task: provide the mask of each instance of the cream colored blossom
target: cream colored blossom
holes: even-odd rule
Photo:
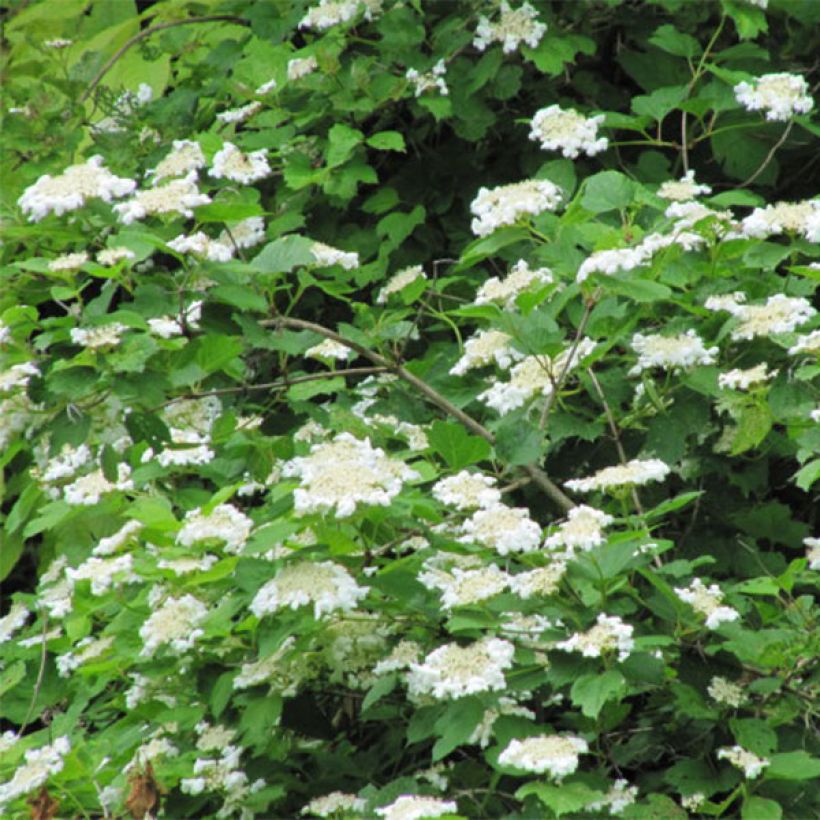
[[[548,150],[560,151],[564,157],[573,159],[582,153],[591,156],[608,149],[608,138],[597,136],[598,127],[603,123],[605,118],[601,115],[587,118],[573,109],[564,109],[554,104],[537,112],[533,117],[529,136],[530,140],[538,141],[543,149]]]
[[[561,190],[547,179],[533,179],[489,189],[482,187],[469,207],[474,216],[471,225],[472,232],[478,236],[487,236],[500,227],[513,225],[521,219],[539,215],[545,211],[554,211],[560,204],[562,197]]]
[[[504,53],[512,53],[523,43],[531,48],[537,47],[547,29],[546,25],[537,20],[537,10],[526,1],[520,7],[513,9],[506,0],[501,1],[498,18],[492,21],[484,16],[480,16],[473,44],[480,52],[496,42],[501,43]]]
[[[502,765],[540,774],[549,773],[555,780],[560,781],[566,776],[576,771],[579,760],[579,755],[588,752],[588,745],[583,739],[573,736],[539,735],[521,739],[513,739],[499,756],[498,762]]]

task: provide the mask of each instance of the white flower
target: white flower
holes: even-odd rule
[[[809,562],[809,569],[816,571],[820,571],[820,538],[808,537],[803,540],[803,543],[807,550],[807,558]]]
[[[113,347],[119,344],[121,334],[127,330],[126,326],[117,322],[90,328],[72,328],[70,332],[71,341],[76,344],[92,350],[108,347]]]
[[[328,561],[316,563],[306,561],[287,565],[271,580],[260,588],[250,606],[252,612],[259,618],[283,608],[295,609],[312,603],[316,619],[336,610],[349,611],[357,606],[359,600],[367,595],[367,589],[357,585],[351,576],[343,567]]]
[[[216,119],[227,124],[244,122],[262,109],[262,104],[257,101],[252,101],[244,106],[234,109],[227,110],[216,115]]]
[[[818,241],[808,236],[811,231],[812,218],[817,219],[820,214],[820,199],[795,202],[780,202],[760,208],[756,208],[746,217],[741,221],[741,231],[744,237],[763,239],[773,235],[780,235],[784,233],[807,235],[808,241]]]
[[[15,770],[14,774],[11,778],[0,785],[0,808],[24,795],[31,793],[47,782],[49,777],[60,772],[63,768],[64,763],[63,759],[69,752],[71,747],[68,737],[60,736],[52,744],[36,749],[30,749],[25,752],[25,762]]]
[[[730,296],[710,297],[705,304],[706,308],[712,310],[724,310],[730,312],[739,322],[730,335],[736,340],[750,340],[758,336],[765,336],[777,333],[787,333],[810,320],[818,312],[804,297],[789,297],[783,294],[776,294],[769,297],[764,305],[750,305],[740,304]]]
[[[477,236],[487,236],[500,227],[514,225],[521,217],[535,216],[545,211],[554,211],[559,205],[562,197],[560,189],[550,181],[541,179],[533,179],[489,189],[482,187],[471,204],[470,210],[476,218],[472,220],[471,229]]]
[[[58,50],[70,47],[74,41],[70,39],[59,38],[43,41],[43,45],[48,48]]]
[[[233,687],[236,690],[244,689],[266,683],[283,695],[290,696],[295,694],[299,682],[298,667],[289,661],[294,658],[290,652],[295,642],[295,638],[291,635],[272,654],[252,662],[242,664],[240,673],[234,678]],[[298,664],[298,654],[296,660]]]
[[[624,465],[611,466],[598,471],[595,475],[582,479],[575,479],[565,482],[565,486],[572,490],[580,492],[588,492],[596,490],[607,490],[614,487],[621,487],[629,485],[640,485],[655,481],[663,481],[671,469],[663,462],[656,458],[648,460],[633,460]]]
[[[695,183],[695,171],[691,168],[680,180],[674,181],[666,181],[660,187],[657,194],[661,198],[677,202],[687,202],[694,199],[701,194],[706,195],[710,194],[712,189],[708,185]]]
[[[204,620],[208,613],[208,607],[189,593],[179,598],[170,596],[165,599],[160,607],[156,609],[138,630],[144,644],[140,656],[151,656],[162,644],[168,644],[175,652],[180,653],[192,648],[196,640],[204,635],[203,629],[196,628]]]
[[[361,3],[357,0],[320,0],[319,5],[309,10],[299,23],[298,28],[313,28],[319,30],[324,30],[338,24],[350,21],[360,11]]]
[[[697,813],[700,808],[706,801],[706,796],[701,792],[695,792],[681,797],[681,806],[689,812]]]
[[[497,708],[486,709],[481,721],[468,739],[466,743],[479,745],[483,748],[487,748],[493,735],[493,727],[499,716],[508,715],[522,717],[532,720],[536,719],[535,713],[524,707],[519,706],[512,698],[501,696],[498,701]]]
[[[319,267],[327,267],[335,265],[340,265],[347,270],[352,270],[358,268],[360,263],[358,253],[354,252],[345,252],[317,241],[313,241],[311,251],[315,259],[315,264]]]
[[[129,179],[116,177],[103,166],[103,157],[96,154],[84,163],[68,167],[57,177],[46,175],[40,177],[37,182],[27,188],[18,200],[18,204],[23,212],[29,214],[29,220],[35,222],[41,220],[51,212],[58,216],[83,207],[89,199],[98,198],[110,203],[113,198],[121,197],[131,193],[136,187],[136,181]]]
[[[537,11],[526,1],[518,9],[512,9],[506,0],[502,0],[499,18],[493,23],[485,16],[480,17],[473,43],[479,51],[483,51],[494,42],[501,42],[504,53],[513,53],[522,42],[532,48],[537,47],[547,29],[546,25],[537,20]]]
[[[617,779],[612,787],[602,799],[589,803],[585,808],[591,811],[600,811],[607,807],[611,815],[618,815],[627,807],[635,802],[638,792],[638,788],[634,786],[630,786],[627,780],[623,779]]]
[[[515,264],[504,279],[493,277],[485,281],[477,291],[474,304],[478,305],[492,303],[500,305],[506,310],[514,310],[516,306],[516,299],[520,294],[533,288],[550,284],[554,281],[551,270],[547,268],[530,269],[528,263],[522,259]]]
[[[402,640],[392,649],[388,656],[384,658],[375,665],[373,669],[374,675],[383,675],[394,671],[398,671],[409,668],[412,664],[417,663],[421,651],[421,647],[417,642],[408,640]]]
[[[569,511],[567,521],[561,524],[556,531],[545,540],[544,548],[554,550],[564,547],[570,556],[576,549],[587,551],[601,545],[605,540],[602,529],[614,521],[613,517],[597,509],[584,505],[579,505]]]
[[[287,68],[287,79],[292,82],[296,81],[318,69],[318,63],[315,56],[311,55],[303,58],[294,58],[288,61]]]
[[[40,481],[45,484],[58,482],[63,479],[74,476],[78,471],[92,460],[92,452],[85,443],[76,448],[65,443],[59,453],[48,460],[40,477]]]
[[[134,252],[127,248],[123,247],[113,247],[104,249],[98,252],[95,260],[101,265],[108,267],[112,266],[123,260],[136,258]]]
[[[249,217],[234,224],[221,232],[217,242],[230,247],[247,248],[253,247],[265,240],[265,225],[263,217]]]
[[[463,470],[457,474],[440,480],[433,486],[432,491],[433,496],[442,503],[454,507],[459,510],[494,507],[501,502],[501,493],[495,486],[497,482],[494,477]]]
[[[79,252],[77,253],[71,253],[62,255],[52,260],[48,265],[49,270],[53,272],[70,272],[78,270],[84,264],[90,260],[87,252]]]
[[[201,558],[187,557],[175,559],[162,559],[158,561],[157,567],[161,569],[168,569],[178,576],[184,575],[194,572],[205,572],[211,568],[219,560],[216,556],[209,554],[205,554]]]
[[[743,770],[745,776],[750,779],[754,779],[758,777],[764,768],[770,765],[770,761],[765,758],[761,758],[737,745],[730,747],[724,747],[718,750],[717,755],[718,759],[726,759],[733,765]]]
[[[470,370],[490,365],[494,363],[503,369],[509,368],[514,361],[521,360],[525,355],[511,346],[512,337],[501,331],[491,329],[479,331],[472,337],[465,342],[463,355],[449,371],[451,375],[463,375]]]
[[[535,596],[541,596],[545,597],[553,594],[557,591],[567,566],[562,561],[556,561],[547,565],[514,575],[509,580],[510,589],[517,595],[525,600]]]
[[[820,354],[820,329],[818,329],[797,337],[794,345],[789,348],[788,353],[792,355],[797,355],[802,353],[814,355]]]
[[[448,814],[456,814],[458,810],[456,801],[448,801],[438,798],[415,795],[401,795],[392,803],[384,807],[375,809],[375,813],[386,820],[422,820],[422,818],[433,818]]]
[[[499,764],[540,774],[548,773],[559,782],[566,776],[577,770],[579,754],[588,753],[588,744],[582,739],[574,736],[546,735],[539,735],[522,739],[513,739],[498,757]]]
[[[182,527],[176,536],[176,542],[183,546],[190,547],[201,541],[219,540],[223,542],[225,551],[231,553],[239,553],[246,542],[253,527],[253,521],[232,505],[223,503],[218,505],[208,514],[204,514],[197,508],[186,513]]]
[[[712,678],[707,690],[708,694],[718,703],[727,705],[737,708],[741,706],[745,700],[745,694],[740,686],[729,681],[722,677],[716,676]]]
[[[60,677],[68,677],[78,667],[87,661],[100,657],[110,649],[114,642],[114,637],[109,636],[99,639],[94,639],[90,637],[81,640],[77,645],[78,652],[74,653],[70,652],[57,656],[55,663]]]
[[[75,569],[71,568],[66,568],[66,575],[72,584],[84,580],[89,580],[91,593],[97,597],[106,594],[111,588],[115,588],[127,583],[137,582],[141,579],[133,571],[133,556],[129,553],[113,558],[90,557]]]
[[[231,260],[233,256],[233,248],[231,244],[212,239],[203,232],[199,231],[191,235],[182,234],[167,243],[168,247],[180,254],[191,254],[201,258],[216,262],[226,262]]]
[[[441,605],[445,611],[461,606],[468,606],[489,599],[503,592],[510,582],[509,576],[495,565],[491,564],[478,569],[464,570],[455,567],[451,573],[431,571],[421,573],[418,577],[420,582],[430,589],[436,589],[442,592]]]
[[[735,98],[748,111],[766,111],[766,119],[773,121],[787,121],[797,114],[807,113],[813,106],[813,100],[809,93],[809,85],[802,76],[786,73],[774,73],[756,77],[750,82],[741,82],[734,87]]]
[[[444,60],[440,59],[429,72],[421,73],[417,70],[413,68],[409,69],[405,75],[406,79],[415,85],[415,97],[419,97],[423,94],[429,91],[436,91],[443,96],[448,96],[449,90],[444,77],[446,73],[446,65]]]
[[[565,110],[554,104],[536,112],[531,122],[530,140],[539,141],[543,149],[561,151],[564,157],[575,159],[581,152],[591,156],[605,150],[608,146],[607,138],[597,138],[598,127],[606,119],[603,115],[587,118],[572,109]]]
[[[734,369],[718,375],[718,385],[722,388],[736,390],[748,390],[754,385],[758,385],[775,377],[778,371],[776,370],[768,371],[766,363],[762,363],[751,368],[745,369]]]
[[[172,151],[154,168],[147,171],[145,176],[153,176],[153,185],[166,178],[179,177],[187,177],[206,165],[205,157],[198,142],[189,140],[174,140]]]
[[[211,168],[209,172],[212,177],[219,178],[224,178],[245,184],[250,184],[268,176],[272,173],[271,169],[266,158],[267,150],[261,149],[248,153],[244,153],[232,143],[226,141],[221,150],[214,155]]]
[[[326,338],[320,343],[306,350],[304,355],[309,358],[314,358],[322,360],[335,360],[346,361],[354,353],[351,349],[345,345],[330,338]]]
[[[116,490],[125,491],[134,489],[133,482],[130,478],[130,466],[121,462],[118,466],[118,475],[116,481],[109,481],[104,475],[101,468],[78,478],[73,482],[63,487],[63,499],[68,503],[73,505],[90,506],[98,503],[102,495]]]
[[[261,85],[257,87],[254,93],[259,96],[264,96],[268,94],[277,88],[277,81],[274,79],[270,79]]]
[[[366,801],[353,794],[346,793],[339,791],[335,791],[328,794],[315,798],[302,808],[300,814],[322,817],[336,816],[338,814],[352,812],[363,813],[367,805]]]
[[[0,394],[10,392],[16,388],[26,387],[29,381],[32,376],[39,376],[40,372],[37,366],[30,362],[24,362],[24,363],[13,365],[8,370],[0,371]]]
[[[495,638],[484,638],[467,646],[452,643],[441,646],[433,651],[420,663],[413,663],[407,676],[408,692],[412,697],[430,695],[437,699],[459,698],[479,692],[503,690],[507,686],[502,672],[512,666],[514,651],[513,643]]]
[[[12,605],[7,614],[0,619],[0,644],[9,640],[17,630],[21,628],[26,622],[30,615],[29,609],[23,604],[15,601]]]
[[[185,177],[173,180],[165,185],[141,191],[129,200],[114,206],[114,210],[124,224],[129,224],[154,214],[175,214],[190,218],[194,216],[193,208],[211,203],[210,197],[200,192],[197,186],[197,174],[193,170]]]
[[[395,293],[399,293],[406,287],[420,278],[425,280],[428,278],[420,265],[405,268],[396,273],[379,292],[376,299],[376,304],[384,304],[388,301],[388,297]]]
[[[723,593],[716,584],[706,587],[700,578],[696,578],[688,588],[675,588],[675,592],[681,600],[691,605],[695,611],[706,618],[705,626],[710,629],[716,629],[721,623],[735,621],[741,616],[734,608],[720,605],[723,599]]]
[[[638,247],[597,251],[590,255],[580,266],[576,276],[576,282],[584,282],[592,273],[600,273],[606,275],[612,275],[620,271],[628,271],[636,268],[646,263],[651,256],[651,252],[646,248],[639,246]]]
[[[466,543],[476,543],[495,550],[501,555],[506,555],[512,552],[533,552],[540,547],[541,527],[529,517],[527,508],[512,508],[502,504],[496,504],[489,508],[476,511],[471,518],[463,522],[461,530],[464,534],[459,540]]]
[[[694,330],[689,329],[686,333],[673,336],[665,336],[658,334],[645,335],[640,333],[633,334],[631,345],[639,355],[638,361],[629,371],[629,375],[637,375],[646,370],[659,367],[668,370],[688,369],[698,365],[712,365],[715,361],[715,356],[720,352],[718,347],[705,348],[703,342]]]
[[[358,504],[372,504],[387,506],[401,490],[403,482],[418,479],[418,474],[399,460],[388,458],[380,448],[373,448],[369,439],[359,440],[347,433],[341,433],[331,442],[312,445],[310,456],[294,458],[283,467],[283,476],[299,476],[302,485],[294,491],[295,510],[299,515],[334,510],[338,517],[347,517],[354,512]]]
[[[569,639],[556,644],[556,648],[568,652],[579,652],[586,657],[599,657],[606,652],[617,651],[619,661],[625,660],[634,648],[633,627],[625,623],[617,616],[608,616],[604,613],[600,613],[594,626],[586,632],[573,634]]]
[[[148,319],[147,323],[151,333],[164,339],[168,339],[182,334],[184,327],[179,316],[166,316]],[[195,301],[184,311],[184,325],[190,330],[199,329],[199,322],[201,315],[202,301]]]

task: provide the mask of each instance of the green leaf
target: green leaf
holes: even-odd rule
[[[667,299],[672,296],[672,291],[669,287],[658,282],[640,279],[633,279],[623,280],[616,277],[608,277],[603,281],[607,290],[627,297],[639,303],[650,303]]]
[[[759,756],[768,756],[777,746],[777,734],[764,720],[751,718],[732,718],[729,722],[730,729],[737,743],[745,749]]]
[[[583,714],[588,717],[595,719],[608,701],[619,700],[626,690],[626,682],[622,674],[615,670],[610,670],[600,674],[590,674],[579,677],[574,683],[570,691],[570,696],[573,704],[580,706]]]
[[[259,204],[237,201],[239,202],[217,202],[201,206],[196,209],[196,218],[198,222],[209,223],[215,222],[220,223],[237,221],[264,214],[265,210]]]
[[[455,272],[461,272],[475,266],[479,262],[488,257],[496,255],[498,251],[513,244],[524,241],[529,241],[530,237],[529,233],[521,228],[508,227],[495,231],[491,235],[476,240],[469,244],[463,251]]]
[[[485,709],[481,699],[477,697],[465,697],[457,700],[449,704],[444,712],[437,720],[434,727],[435,733],[438,737],[432,751],[432,761],[436,762],[467,741],[482,719]]]
[[[782,816],[782,809],[779,803],[773,800],[757,796],[749,796],[743,803],[741,811],[741,820],[781,820]]]
[[[366,141],[367,145],[380,150],[386,150],[406,153],[406,148],[405,141],[403,135],[397,131],[384,131],[371,135]]]
[[[366,712],[369,708],[381,699],[392,692],[398,683],[398,676],[395,674],[386,675],[380,676],[369,690],[363,701],[361,706],[362,712]]]
[[[6,532],[0,530],[0,582],[2,582],[13,570],[22,555],[25,541],[22,538],[13,536]]]
[[[234,285],[221,285],[209,290],[209,295],[217,301],[247,311],[268,312],[268,301],[262,296],[246,286]]]
[[[0,673],[0,697],[14,687],[24,679],[26,670],[26,665],[24,661],[19,660],[9,666]]]
[[[169,531],[174,532],[179,526],[174,516],[170,502],[162,496],[146,496],[135,500],[129,509],[129,517],[141,522],[151,529]]]
[[[812,780],[820,776],[820,759],[813,757],[806,751],[801,750],[771,755],[769,766],[763,770],[765,779],[797,780]]]
[[[364,134],[360,131],[343,124],[333,125],[328,133],[329,144],[326,154],[327,167],[333,168],[342,165],[350,156],[355,147],[364,140]]]
[[[701,53],[700,43],[693,37],[679,31],[672,25],[667,24],[659,27],[649,39],[649,42],[664,51],[677,56],[691,58]]]
[[[223,672],[217,679],[211,691],[209,702],[212,713],[217,720],[224,711],[230,700],[234,690],[233,688],[234,672]]]
[[[531,464],[540,461],[544,446],[544,434],[537,428],[528,423],[522,417],[505,421],[496,431],[495,450],[499,458],[506,464],[512,466]]]
[[[604,171],[587,178],[584,185],[581,204],[584,209],[595,214],[625,208],[632,202],[635,191],[635,183],[623,174],[616,171]]]
[[[312,265],[316,260],[311,250],[313,241],[304,237],[293,233],[279,238],[267,244],[251,263],[252,267],[264,273],[288,273],[298,266]]]
[[[801,489],[808,492],[813,485],[820,479],[820,458],[811,461],[804,465],[794,476],[795,484]]]
[[[738,417],[736,426],[733,430],[729,454],[735,456],[754,448],[766,438],[772,426],[773,418],[768,408],[756,404],[744,407]]]
[[[595,800],[601,799],[602,794],[579,782],[564,783],[556,785],[534,781],[526,784],[518,789],[515,795],[516,800],[521,800],[530,795],[534,795],[558,817],[563,815],[579,812]]]
[[[230,363],[242,353],[243,347],[242,341],[239,337],[213,333],[206,336],[201,337],[196,340],[196,349],[195,361],[204,371],[209,373],[218,371]]]
[[[668,113],[677,108],[686,97],[688,90],[688,86],[672,86],[657,89],[648,95],[639,95],[632,98],[631,105],[636,114],[650,117],[654,120],[660,122]]]
[[[480,461],[488,460],[491,455],[491,446],[485,439],[468,433],[461,425],[448,422],[436,421],[432,425],[428,435],[428,441],[435,451],[444,458],[450,468],[457,470]]]

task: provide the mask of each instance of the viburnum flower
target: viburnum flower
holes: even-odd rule
[[[190,140],[174,140],[172,144],[172,150],[159,162],[155,168],[146,171],[146,176],[153,177],[153,185],[166,178],[181,177],[187,177],[206,165],[205,157],[198,142]]]
[[[498,757],[499,764],[540,774],[549,773],[555,780],[560,781],[566,776],[576,771],[579,760],[579,755],[588,752],[588,744],[581,738],[570,735],[539,735],[520,739],[513,739]]]
[[[151,656],[164,644],[168,644],[175,652],[180,653],[189,650],[198,638],[202,637],[204,633],[198,626],[208,614],[208,607],[201,601],[189,594],[177,598],[169,596],[163,600],[163,591],[156,587],[149,598],[149,602],[154,608],[153,612],[140,628],[139,633],[144,645],[140,656]]]
[[[287,79],[290,81],[296,81],[318,69],[318,63],[315,56],[311,55],[303,58],[294,58],[288,61],[287,68]]]
[[[722,677],[716,676],[712,678],[707,690],[708,694],[718,703],[725,704],[737,708],[741,706],[746,698],[745,694],[740,686],[729,681]]]
[[[49,262],[48,267],[51,272],[70,272],[78,270],[84,264],[89,261],[89,256],[87,252],[79,252],[61,255]]]
[[[663,481],[671,469],[662,461],[656,458],[648,460],[633,460],[624,465],[611,466],[598,471],[595,475],[582,479],[573,479],[565,482],[565,486],[572,490],[580,492],[588,492],[596,490],[607,490],[632,485],[641,485],[654,481]]]
[[[422,820],[422,818],[433,818],[448,814],[456,814],[458,810],[457,803],[453,801],[446,801],[439,798],[416,795],[401,795],[389,805],[375,809],[375,813],[386,820]]]
[[[820,571],[820,538],[808,537],[803,540],[803,543],[807,551],[807,558],[809,562],[809,569],[816,571]]]
[[[128,329],[124,325],[115,322],[90,328],[72,328],[70,332],[71,342],[91,350],[117,346],[120,342],[120,336]]]
[[[259,618],[283,608],[296,609],[312,603],[316,619],[336,610],[348,611],[356,607],[358,601],[367,594],[367,589],[359,586],[342,566],[328,561],[315,563],[304,561],[287,565],[271,580],[261,587],[251,603],[251,611]]]
[[[352,270],[358,268],[360,263],[358,253],[354,252],[346,252],[317,241],[314,241],[311,248],[311,252],[316,260],[315,263],[318,267],[327,267],[335,265],[339,265],[347,270]]]
[[[587,551],[601,545],[605,539],[602,530],[614,521],[613,517],[597,509],[584,505],[578,505],[568,512],[567,521],[563,523],[545,540],[544,547],[550,550],[565,548],[568,554],[572,555],[575,549]]]
[[[765,362],[751,368],[743,369],[734,369],[718,375],[718,385],[722,388],[737,390],[749,390],[752,386],[759,385],[775,377],[778,371],[776,370],[769,371]]]
[[[247,516],[231,504],[222,503],[205,515],[199,507],[186,513],[183,525],[176,536],[176,542],[188,548],[201,541],[217,540],[223,542],[225,551],[231,553],[239,553],[246,542],[253,527],[253,521]]]
[[[493,735],[493,727],[498,718],[503,715],[523,717],[534,721],[536,717],[535,713],[525,707],[520,706],[512,698],[501,696],[498,700],[497,707],[486,709],[480,722],[468,739],[466,743],[478,745],[482,748],[487,748]]]
[[[499,18],[492,22],[485,16],[480,16],[473,44],[479,51],[483,51],[495,42],[501,43],[504,53],[513,53],[522,42],[532,48],[537,47],[547,29],[546,25],[538,21],[537,12],[533,6],[526,2],[516,9],[512,8],[506,0],[501,0]]]
[[[65,573],[72,585],[87,579],[90,583],[90,590],[93,595],[98,596],[104,595],[110,590],[128,583],[138,582],[141,578],[133,572],[133,556],[129,554],[124,554],[113,558],[101,558],[94,556],[87,559],[76,568],[66,568]]]
[[[342,813],[363,813],[367,804],[365,800],[360,798],[355,795],[339,791],[335,791],[313,799],[301,809],[300,814],[322,817],[336,816]]]
[[[743,771],[745,776],[749,779],[756,779],[766,767],[770,765],[770,761],[765,758],[761,758],[737,745],[730,747],[724,747],[718,750],[717,755],[718,759],[727,759],[730,763]]]
[[[466,543],[476,543],[495,550],[501,555],[506,555],[512,552],[533,552],[539,548],[541,535],[541,527],[529,517],[527,508],[512,508],[499,503],[487,508],[476,511],[472,517],[463,522],[461,529],[464,534],[459,540]]]
[[[327,338],[320,343],[306,350],[304,355],[309,358],[344,361],[350,358],[354,351],[345,345],[333,339]]]
[[[377,663],[373,670],[374,675],[382,675],[392,672],[407,669],[413,664],[417,662],[421,653],[421,647],[417,642],[409,640],[403,640],[393,647],[387,656]]]
[[[765,111],[767,121],[786,121],[796,115],[809,112],[813,106],[813,100],[809,93],[808,83],[802,76],[786,73],[773,73],[756,77],[750,82],[741,82],[734,87],[735,96],[738,102],[749,111]]]
[[[223,245],[245,249],[256,246],[266,238],[265,231],[265,223],[263,217],[250,217],[233,224],[220,233],[217,241]]]
[[[608,616],[604,613],[600,613],[594,626],[586,632],[573,634],[571,638],[556,644],[556,648],[568,652],[579,652],[586,657],[599,657],[606,652],[617,651],[619,661],[625,660],[634,648],[633,627],[625,623],[617,616]]]
[[[180,254],[189,254],[215,262],[226,262],[231,260],[233,256],[233,249],[232,245],[215,240],[208,236],[201,230],[191,235],[182,234],[167,242],[168,247]]]
[[[421,278],[426,280],[427,277],[420,265],[417,265],[405,268],[396,273],[379,292],[376,299],[376,304],[385,304],[390,296],[403,290],[409,285]]]
[[[755,209],[741,221],[741,231],[743,236],[754,238],[764,239],[770,236],[786,233],[795,234],[802,234],[811,241],[818,241],[809,238],[811,220],[820,216],[820,199],[795,202],[780,202]]]
[[[674,181],[666,181],[660,187],[657,194],[661,198],[677,202],[687,202],[693,200],[700,195],[706,195],[710,194],[712,190],[710,186],[703,184],[697,184],[695,181],[695,171],[691,168],[680,180]]]
[[[794,344],[789,348],[788,353],[791,355],[805,354],[816,355],[820,354],[820,328],[809,333],[798,336]]]
[[[522,293],[534,287],[551,284],[554,280],[550,269],[545,267],[531,270],[526,260],[521,259],[513,266],[505,278],[491,277],[482,284],[476,293],[474,304],[478,305],[494,303],[500,305],[506,310],[514,310],[516,306],[516,299]]]
[[[727,296],[711,297],[705,302],[705,307],[710,310],[726,310],[739,320],[739,324],[732,330],[731,338],[737,340],[750,340],[756,337],[780,333],[787,333],[810,320],[817,312],[808,300],[802,297],[789,297],[783,294],[776,294],[769,297],[764,305],[752,305],[740,304],[745,298],[741,293]]]
[[[530,140],[538,141],[543,149],[559,151],[567,158],[575,158],[581,153],[592,156],[605,150],[608,146],[608,138],[597,136],[598,127],[606,118],[602,115],[586,118],[573,109],[562,109],[555,104],[536,112],[531,122]]]
[[[638,361],[629,371],[629,375],[638,375],[645,370],[656,368],[671,370],[688,369],[698,365],[712,365],[719,352],[719,347],[705,348],[703,342],[693,329],[685,333],[672,336],[634,333],[631,344],[639,355]]]
[[[230,109],[216,115],[216,119],[227,124],[244,122],[262,109],[262,104],[257,101],[253,101],[245,105],[235,109]]]
[[[446,70],[446,65],[444,60],[440,59],[432,68],[429,72],[420,73],[419,71],[413,68],[409,69],[405,75],[406,79],[414,85],[415,96],[418,97],[429,91],[436,91],[443,96],[448,96],[449,90],[444,77]]]
[[[233,143],[226,141],[221,150],[214,155],[210,171],[211,176],[217,178],[224,178],[245,184],[249,184],[269,176],[272,172],[266,157],[267,151],[263,149],[247,153],[243,152]]]
[[[278,84],[276,80],[272,78],[256,88],[254,93],[259,96],[264,96],[268,94],[277,88]]]
[[[511,346],[512,337],[501,331],[492,329],[479,331],[465,342],[463,355],[449,371],[451,375],[463,375],[470,370],[494,364],[503,369],[508,369],[515,361],[523,359],[525,355]]]
[[[98,198],[108,202],[133,192],[136,187],[136,182],[130,179],[117,177],[104,167],[102,155],[94,155],[84,163],[70,166],[57,176],[43,175],[31,186],[27,188],[18,200],[21,210],[29,215],[29,221],[35,222],[44,218],[51,212],[58,216],[83,207],[89,199]]]
[[[451,574],[443,572],[425,572],[418,576],[419,581],[430,589],[435,589],[442,593],[441,606],[446,611],[461,606],[468,606],[489,599],[503,592],[510,582],[509,576],[493,564],[478,569],[464,570],[455,567]]]
[[[19,363],[21,364],[12,365],[8,370],[0,371],[0,394],[10,392],[16,388],[23,388],[27,386],[31,377],[40,375],[40,371],[36,365],[30,362]]]
[[[42,786],[53,775],[62,771],[64,764],[64,757],[70,752],[71,744],[67,736],[60,736],[53,743],[39,748],[26,750],[24,756],[25,762],[18,767],[10,779],[0,785],[0,808],[22,796],[30,793]]]
[[[320,0],[319,5],[309,10],[299,23],[298,28],[313,28],[321,31],[336,25],[351,21],[360,10],[364,10],[364,19],[370,21],[381,9],[382,0]]]
[[[611,815],[618,815],[627,807],[635,803],[638,793],[638,787],[629,785],[628,781],[624,779],[618,779],[602,799],[594,801],[586,805],[584,808],[590,811],[600,811],[606,807]]]
[[[535,596],[541,596],[545,597],[553,594],[558,590],[560,582],[566,570],[566,564],[561,561],[554,561],[547,565],[511,576],[509,580],[509,585],[512,592],[525,600]]]
[[[108,267],[112,266],[123,260],[136,258],[134,252],[127,248],[123,247],[114,247],[104,249],[98,252],[95,260],[101,265]]]
[[[562,196],[560,189],[550,181],[542,179],[533,179],[501,186],[491,189],[482,187],[471,204],[471,211],[475,217],[471,224],[472,232],[478,236],[486,236],[500,227],[514,225],[520,218],[535,216],[545,211],[553,211],[559,206]]]
[[[5,616],[0,617],[0,644],[9,640],[15,632],[25,624],[31,614],[27,606],[18,601],[12,604],[10,609]]]
[[[728,606],[722,606],[723,594],[719,587],[715,584],[708,587],[704,585],[701,579],[697,578],[687,588],[675,588],[675,592],[680,599],[692,606],[698,614],[705,616],[705,626],[710,629],[716,629],[722,622],[732,622],[740,618],[738,611]]]
[[[600,273],[606,275],[612,275],[618,272],[632,270],[644,264],[651,258],[651,254],[647,249],[640,246],[629,248],[595,251],[580,265],[576,277],[577,282],[584,282],[592,273]]]
[[[189,218],[194,216],[193,208],[210,203],[212,198],[200,192],[197,186],[197,176],[195,171],[191,171],[187,176],[172,181],[164,185],[137,192],[134,197],[114,206],[114,210],[124,224],[130,224],[149,215],[166,214],[180,215]]]
[[[439,480],[432,488],[432,493],[435,498],[445,504],[459,510],[464,510],[493,507],[501,502],[501,493],[495,486],[497,482],[494,477],[463,470],[456,474]]]

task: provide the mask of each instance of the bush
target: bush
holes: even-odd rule
[[[346,0],[327,2],[36,0],[13,9],[5,31],[4,181],[0,357],[4,609],[0,674],[0,807],[11,816],[332,817],[632,817],[741,816],[750,820],[815,816],[817,774],[817,483],[820,476],[820,328],[816,308],[820,204],[811,188],[818,126],[811,118],[819,5],[787,1],[507,3]]]

